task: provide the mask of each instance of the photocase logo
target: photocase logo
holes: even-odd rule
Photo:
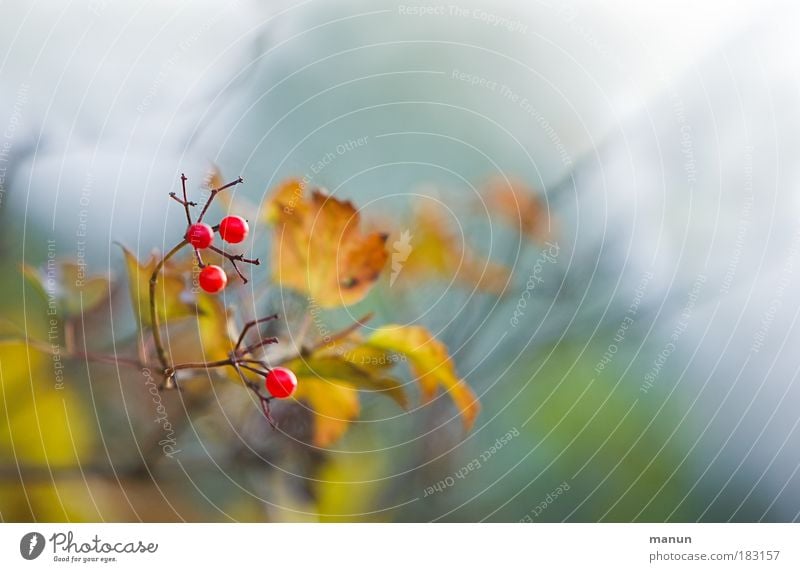
[[[413,249],[411,243],[411,238],[413,238],[409,230],[404,230],[401,234],[400,238],[392,244],[393,249],[392,256],[392,272],[390,278],[390,287],[392,287],[403,267],[403,263],[408,259]]]
[[[32,560],[41,555],[45,547],[45,537],[41,534],[37,532],[29,532],[23,536],[20,542],[20,552],[22,557],[27,560]]]

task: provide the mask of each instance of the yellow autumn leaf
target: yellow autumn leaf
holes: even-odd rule
[[[299,377],[316,377],[320,379],[338,379],[345,380],[355,388],[391,398],[402,408],[408,407],[408,401],[402,384],[397,380],[385,375],[383,370],[385,366],[375,366],[368,364],[358,365],[351,360],[353,355],[349,352],[343,355],[331,354],[316,354],[309,358],[293,360],[288,366]]]
[[[4,458],[16,458],[19,463],[46,466],[67,466],[77,463],[77,455],[86,450],[89,442],[89,431],[85,409],[66,381],[63,359],[49,355],[23,342],[8,341],[0,343],[0,394],[5,405],[0,411],[0,451]]]
[[[458,377],[453,363],[444,344],[432,336],[428,330],[420,326],[387,325],[377,329],[368,340],[368,344],[387,351],[398,352],[406,356],[410,363],[412,373],[417,379],[420,385],[424,401],[431,400],[439,386],[446,391],[460,412],[465,428],[471,428],[480,410],[480,406],[477,398],[466,382]]]
[[[58,310],[69,316],[79,315],[89,311],[108,299],[109,295],[110,281],[106,277],[98,275],[88,276],[84,267],[72,262],[63,261],[53,265],[53,270],[50,276],[46,272],[25,264],[22,265],[22,273],[29,283],[39,289],[45,298],[49,298],[51,291]]]
[[[227,358],[234,345],[235,336],[231,319],[231,314],[218,296],[202,293],[197,295],[194,319],[187,319],[170,326],[165,336],[167,347],[173,363],[190,362],[203,362],[214,361]]]
[[[350,201],[341,201],[318,190],[312,191],[310,199],[299,198],[285,190],[272,200],[275,207],[273,214],[277,217],[274,233],[272,262],[274,279],[283,286],[305,293],[320,307],[333,307],[350,305],[361,300],[375,283],[388,258],[385,247],[386,235],[378,232],[364,234],[359,230],[360,216]]]
[[[185,285],[183,275],[168,262],[160,273],[155,290],[155,303],[159,318],[163,320],[194,315],[195,311],[193,305],[184,301]],[[150,304],[149,285],[151,276],[160,259],[159,255],[153,253],[145,264],[140,263],[133,253],[123,246],[129,281],[130,293],[134,311],[140,324],[150,326]]]
[[[70,483],[52,480],[49,475],[63,469],[77,468],[91,453],[92,438],[88,414],[82,402],[72,389],[61,360],[21,341],[0,341],[0,400],[4,401],[0,413],[0,457],[19,467],[23,475],[44,474],[49,476],[39,482],[35,479],[26,480],[24,487],[16,480],[0,483],[0,513],[6,521],[73,521],[93,518],[86,512],[87,503],[81,506],[74,502],[74,488]]]
[[[327,447],[340,438],[346,431],[350,422],[358,417],[360,410],[360,404],[357,390],[347,381],[332,379],[323,379],[313,376],[298,376],[298,385],[295,395],[296,399],[306,402],[314,413],[314,421],[313,444],[319,447]]]
[[[370,453],[363,452],[374,447],[374,443],[368,440],[357,444],[356,448],[362,452],[358,457],[358,462],[354,462],[351,454],[336,452],[326,456],[313,483],[320,522],[349,522],[382,521],[388,518],[385,512],[372,510],[379,502],[381,493],[385,491],[386,480],[380,477],[387,475],[386,456],[374,452]]]
[[[440,208],[426,204],[424,208],[418,207],[415,211],[413,218],[408,224],[409,228],[401,233],[393,233],[389,241],[392,249],[392,272],[389,283],[408,287],[416,284],[420,278],[441,277],[447,280],[456,280],[473,288],[494,294],[501,294],[506,288],[511,276],[509,269],[502,265],[484,259],[476,253],[465,243],[464,238],[453,233],[447,223],[447,217]]]
[[[407,408],[407,399],[402,383],[385,375],[381,368],[360,367],[349,361],[340,355],[323,354],[294,360],[286,365],[298,376],[298,388],[295,394],[296,398],[307,403],[314,413],[314,426],[313,441],[315,445],[322,447],[328,446],[342,436],[346,431],[350,422],[358,416],[360,408],[359,389],[392,398],[402,408]]]
[[[85,522],[97,522],[103,519],[109,520],[109,512],[117,507],[104,506],[102,513],[95,509],[99,495],[95,488],[89,489],[82,474],[76,469],[74,476],[70,479],[51,479],[48,468],[42,466],[41,470],[48,476],[42,479],[27,479],[23,486],[17,479],[0,483],[0,511],[5,522],[62,522],[66,523]],[[93,488],[96,483],[91,483]]]

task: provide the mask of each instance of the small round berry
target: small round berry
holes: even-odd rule
[[[298,382],[296,376],[291,370],[281,367],[277,367],[270,370],[266,377],[265,383],[267,391],[274,397],[281,399],[291,396],[296,390]]]
[[[209,247],[213,241],[214,231],[210,225],[203,223],[193,223],[188,229],[185,238],[192,246],[198,249],[204,249]]]
[[[242,242],[247,236],[249,231],[249,227],[247,221],[241,217],[237,216],[228,216],[223,218],[219,225],[220,236],[226,241],[234,244]]]
[[[227,275],[221,267],[214,265],[206,265],[201,271],[199,275],[199,284],[204,291],[210,293],[217,293],[224,289],[227,283]]]

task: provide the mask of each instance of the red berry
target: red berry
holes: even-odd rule
[[[201,271],[199,275],[199,283],[202,289],[209,293],[217,293],[224,289],[227,283],[227,276],[221,267],[214,265],[206,265]]]
[[[214,233],[212,227],[204,223],[193,223],[188,229],[185,238],[192,246],[198,249],[204,249],[209,247],[213,241]]]
[[[273,397],[282,399],[291,396],[297,388],[298,381],[295,375],[291,370],[281,367],[277,367],[270,370],[266,377],[265,385],[267,390]]]
[[[237,216],[228,216],[223,218],[219,225],[219,231],[222,238],[227,242],[236,244],[241,242],[248,236],[249,228],[247,221],[241,217]]]

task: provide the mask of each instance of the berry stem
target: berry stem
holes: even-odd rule
[[[216,189],[212,189],[208,198],[197,220],[198,223],[202,222],[203,218],[214,199],[218,193],[224,190],[234,186],[238,184],[243,183],[243,178],[239,176],[239,178],[223,186]]]
[[[142,360],[135,358],[116,355],[107,355],[94,353],[83,351],[73,351],[56,353],[58,349],[30,338],[23,338],[26,344],[40,351],[54,355],[59,355],[71,359],[82,359],[88,362],[102,363],[112,365],[117,365],[121,364],[139,368],[148,367]]]
[[[241,355],[251,354],[257,349],[265,345],[280,343],[277,337],[272,337],[259,340],[259,341],[247,346],[240,351]]]
[[[248,322],[244,326],[235,346],[234,351],[238,351],[245,338],[246,335],[251,328],[262,323],[269,321],[278,319],[278,313],[269,316]]]
[[[163,369],[164,374],[168,377],[167,382],[167,386],[172,387],[171,375],[167,372],[171,369],[169,363],[166,351],[162,343],[155,298],[156,288],[159,274],[167,261],[189,243],[184,239],[163,256],[154,269],[149,282],[149,298],[151,325],[154,342],[159,362]]]
[[[188,200],[186,185],[187,178],[183,172],[181,178],[183,198],[183,205],[184,205],[187,223],[190,227],[192,223],[189,209],[189,205],[196,206],[196,203],[190,203]]]
[[[238,363],[237,366],[238,368],[242,368],[252,372],[261,376],[265,376],[268,372],[260,369],[254,368],[244,363]]]
[[[369,312],[357,320],[347,327],[330,336],[327,341],[323,340],[311,346],[300,348],[299,357],[307,357],[318,351],[327,347],[332,347],[339,341],[347,337],[364,325],[373,317],[373,313]]]
[[[203,269],[206,266],[204,262],[200,253],[199,249],[195,248],[194,247],[194,251],[198,264],[199,268]]]
[[[234,255],[226,252],[218,247],[211,245],[209,249],[228,259],[240,278],[244,284],[249,283],[247,279],[237,266],[236,262],[238,261],[254,265],[260,265],[260,261],[258,258],[252,259],[244,258],[243,254],[238,254]]]
[[[235,365],[233,360],[227,357],[227,359],[210,362],[188,362],[174,365],[170,369],[172,372],[186,369],[207,369],[231,366]]]

